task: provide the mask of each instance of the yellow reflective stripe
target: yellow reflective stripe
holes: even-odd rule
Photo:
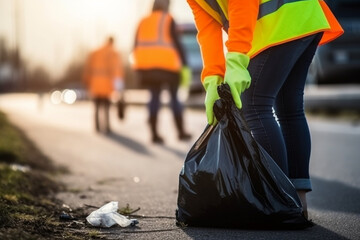
[[[206,0],[195,0],[202,8],[218,22],[221,24],[222,24],[221,18],[220,14],[211,8],[205,1]]]
[[[217,0],[217,1],[219,5],[222,10],[222,11],[225,16],[227,20],[229,20],[228,13],[228,0]]]

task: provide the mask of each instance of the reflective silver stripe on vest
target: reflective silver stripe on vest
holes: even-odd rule
[[[307,0],[272,0],[261,4],[260,3],[258,16],[258,20],[263,17],[274,12],[276,12],[279,8],[285,4],[294,2],[303,1],[309,1]],[[206,2],[212,9],[220,14],[221,19],[224,30],[227,32],[229,27],[229,22],[226,18],[221,8],[216,0],[205,0]]]
[[[173,44],[171,43],[166,43],[163,38],[163,32],[166,30],[164,29],[166,13],[162,13],[158,26],[158,33],[157,40],[153,41],[139,41],[137,44],[137,46],[148,47],[158,46],[167,47],[173,47]]]
[[[223,27],[225,29],[226,33],[229,27],[229,22],[225,16],[220,6],[216,0],[205,0],[208,5],[215,11],[220,15]]]
[[[259,8],[258,20],[263,17],[276,11],[285,4],[294,2],[303,1],[308,1],[306,0],[272,0],[261,4]]]

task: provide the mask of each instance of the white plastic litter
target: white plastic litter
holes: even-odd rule
[[[101,227],[106,227],[108,228],[112,226],[117,223],[118,224],[122,227],[134,226],[139,222],[135,219],[129,219],[126,217],[122,215],[117,212],[118,208],[118,202],[114,201],[113,201],[106,204],[97,210],[93,211],[86,219],[92,226]]]

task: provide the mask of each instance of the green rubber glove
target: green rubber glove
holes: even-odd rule
[[[192,74],[191,69],[187,66],[183,66],[180,73],[181,78],[180,82],[180,86],[183,87],[187,87],[185,88],[189,87],[192,79]]]
[[[213,106],[216,100],[220,98],[217,91],[217,87],[223,82],[223,78],[219,76],[215,75],[213,76],[208,76],[204,78],[203,85],[206,91],[205,104],[207,120],[209,125],[215,125],[217,122],[213,112]]]
[[[240,97],[241,93],[249,87],[251,82],[251,78],[249,73],[247,69],[250,59],[247,55],[241,53],[235,52],[228,52],[226,55],[226,70],[224,80],[224,82],[228,84],[230,88],[234,101],[236,106],[240,109],[242,108],[242,103]]]

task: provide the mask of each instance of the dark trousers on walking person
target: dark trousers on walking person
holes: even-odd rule
[[[270,48],[262,52],[251,60],[248,69],[252,79],[251,86],[241,96],[243,104],[243,112],[254,137],[267,151],[293,183],[297,190],[310,191],[312,190],[309,174],[309,165],[311,146],[310,134],[304,111],[304,103],[303,98],[307,72],[321,37],[323,33],[319,33]]]
[[[110,116],[110,100],[107,98],[101,98],[99,97],[94,99],[95,109],[95,116],[94,114],[96,131],[98,132],[102,132],[109,133],[111,132],[109,114]]]
[[[160,109],[161,105],[160,97],[162,89],[166,86],[170,94],[171,100],[170,104],[171,108],[173,114],[176,127],[178,131],[178,136],[180,140],[187,140],[191,138],[190,134],[186,133],[184,129],[183,112],[183,105],[179,102],[177,94],[180,80],[180,76],[179,73],[161,70],[139,70],[138,75],[143,86],[150,90],[151,98],[148,104],[149,116],[149,123],[151,131],[152,137],[152,141],[155,143],[163,143],[163,138],[159,135],[158,130],[157,121],[158,123],[158,113]]]

